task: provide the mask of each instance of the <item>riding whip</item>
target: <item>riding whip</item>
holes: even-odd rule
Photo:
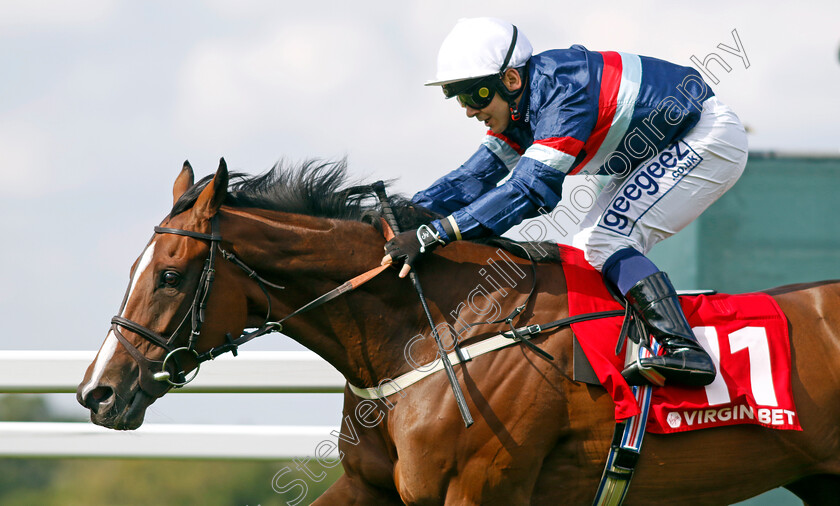
[[[470,427],[474,422],[468,407],[463,393],[441,339],[437,331],[423,292],[419,279],[415,271],[411,269],[409,276],[418,294],[421,304],[425,313],[438,349],[445,371],[449,381],[458,407],[466,427]],[[400,233],[399,225],[388,200],[383,181],[378,181],[370,185],[380,201],[384,217],[395,233]]]

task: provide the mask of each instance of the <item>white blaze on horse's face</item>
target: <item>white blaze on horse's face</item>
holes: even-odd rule
[[[93,371],[90,379],[82,391],[82,398],[86,397],[93,389],[97,387],[108,364],[117,349],[118,341],[112,329],[108,334],[105,341],[100,349],[95,362]],[[125,312],[138,281],[150,266],[154,256],[155,242],[152,242],[145,250],[133,274],[125,306],[122,311],[121,316],[125,317]]]
[[[125,317],[125,307],[127,307],[138,281],[143,274],[149,267],[154,256],[155,245],[154,241],[149,244],[144,252],[131,280],[128,297],[126,299],[126,303],[121,316]]]

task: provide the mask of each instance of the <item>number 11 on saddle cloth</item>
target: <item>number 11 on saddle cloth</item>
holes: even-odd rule
[[[801,430],[791,390],[791,361],[787,319],[773,299],[762,292],[739,295],[716,294],[681,297],[681,305],[699,341],[717,364],[718,374],[714,382],[703,388],[682,387],[677,385],[653,389],[650,412],[647,430],[654,433],[672,433],[737,424],[756,424],[775,429]],[[616,421],[624,420],[639,413],[639,407],[632,390],[620,374],[624,364],[624,353],[615,355],[615,344],[622,322],[621,316],[572,324],[576,338],[599,380],[615,402]],[[587,263],[581,250],[559,244],[568,287],[570,316],[588,312],[622,309],[608,292],[599,273]]]

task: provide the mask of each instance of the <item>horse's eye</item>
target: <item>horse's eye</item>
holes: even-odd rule
[[[176,287],[180,284],[181,276],[177,272],[171,271],[165,271],[162,276],[162,282],[164,286],[169,287]]]

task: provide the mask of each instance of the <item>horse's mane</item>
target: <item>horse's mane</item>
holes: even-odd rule
[[[282,161],[261,175],[250,175],[236,172],[230,173],[228,189],[224,204],[231,207],[264,209],[327,218],[353,220],[367,222],[380,229],[381,205],[370,185],[354,184],[348,176],[346,160],[336,161],[308,160],[292,167]],[[389,195],[389,201],[401,229],[408,230],[442,217],[436,213],[413,203],[402,194]],[[499,237],[491,237],[476,242],[488,243],[499,246],[515,255],[523,256],[523,247],[538,261],[558,261],[554,255],[544,255],[545,251],[557,251],[551,247],[537,247],[530,243],[522,243]],[[192,208],[201,192],[212,181],[213,175],[209,175],[197,182],[179,198],[169,214],[174,216]]]

